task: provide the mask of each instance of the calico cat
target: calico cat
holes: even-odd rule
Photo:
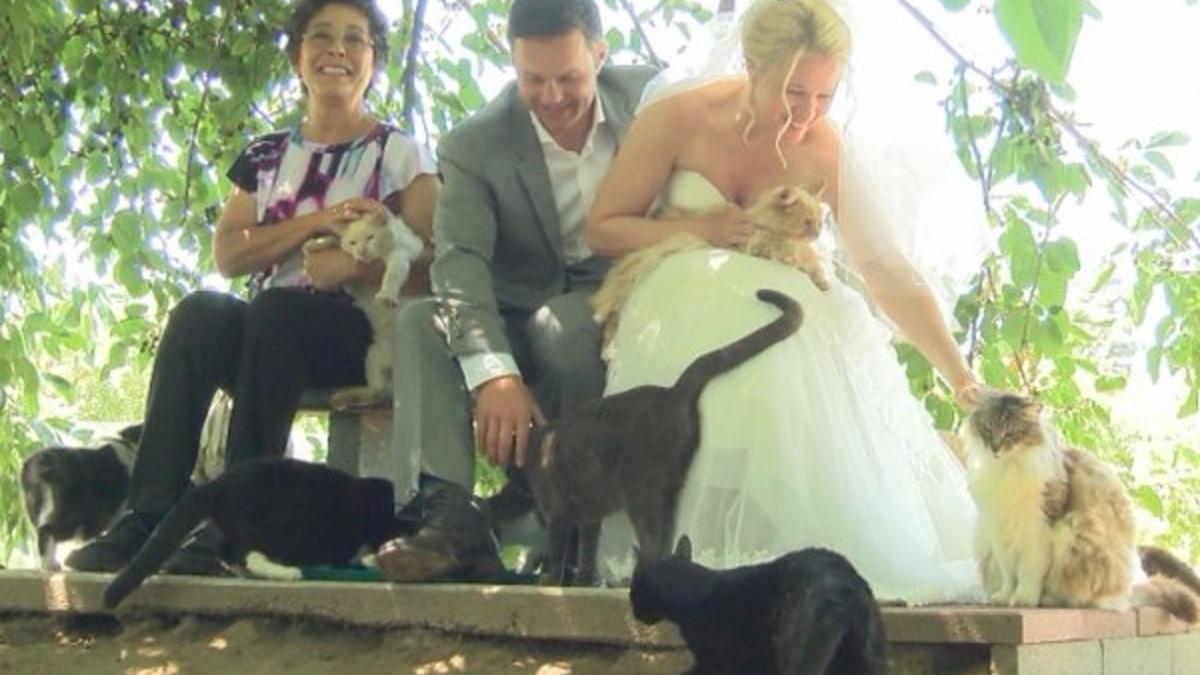
[[[789,553],[769,562],[717,571],[692,562],[690,540],[683,536],[672,556],[652,562],[639,555],[629,592],[633,616],[643,623],[652,624],[665,619],[677,625],[696,662],[690,673],[709,675],[884,675],[886,671],[886,641],[882,618],[870,586],[844,557],[826,549],[810,548]]]
[[[1197,619],[1197,596],[1182,582],[1164,575],[1153,575],[1146,584],[1133,585],[1134,566],[1138,564],[1132,503],[1114,472],[1086,451],[1065,446],[1055,430],[1043,416],[1041,404],[1027,397],[1009,393],[989,392],[982,395],[979,405],[970,415],[964,429],[971,492],[980,510],[975,543],[983,585],[994,603],[1015,606],[1068,606],[1124,610],[1133,605],[1158,605],[1190,624]]]
[[[679,496],[700,440],[699,397],[707,383],[797,331],[802,321],[802,310],[795,300],[780,292],[762,288],[756,297],[779,308],[783,313],[764,326],[726,346],[702,355],[686,368],[672,387],[643,386],[589,402],[556,421],[532,430],[523,470],[541,513],[548,524],[550,539],[549,559],[542,574],[544,583],[563,583],[571,529],[578,525],[578,568],[574,582],[581,585],[595,584],[597,547],[601,519],[624,509],[628,514],[644,555],[653,560],[667,554],[673,538],[675,512]]]
[[[231,565],[243,565],[248,551],[258,552],[277,563],[294,566],[347,565],[396,536],[409,533],[394,515],[392,482],[378,478],[357,478],[326,466],[297,460],[271,458],[238,463],[210,483],[189,490],[158,525],[136,556],[118,573],[104,593],[105,607],[114,608],[172,555],[197,525],[209,518],[223,536],[220,557]]]
[[[330,404],[336,411],[352,407],[378,404],[389,399],[391,375],[391,323],[400,300],[401,288],[408,275],[412,263],[422,251],[423,243],[397,216],[387,217],[372,212],[352,221],[341,235],[328,235],[309,240],[303,249],[310,252],[339,247],[361,264],[383,259],[386,263],[384,276],[378,290],[359,283],[349,284],[346,289],[366,316],[372,328],[372,342],[366,353],[365,364],[366,386],[342,388],[331,397]]]
[[[823,183],[814,194],[797,186],[781,186],[765,192],[746,212],[746,218],[756,226],[751,236],[739,249],[743,252],[798,268],[806,273],[819,289],[828,290],[829,284],[820,256],[813,244],[820,234],[823,212],[819,197],[825,188]],[[595,321],[603,326],[603,343],[607,348],[616,332],[619,312],[638,283],[671,254],[710,247],[709,243],[695,235],[682,233],[622,257],[607,274],[601,286],[590,299]],[[656,215],[664,219],[677,219],[684,215],[667,208]]]
[[[42,448],[25,459],[21,471],[21,482],[26,512],[37,533],[37,546],[43,570],[58,569],[56,549],[59,542],[75,539],[91,539],[107,528],[121,509],[128,494],[130,470],[142,431],[142,424],[122,428],[117,437],[105,439],[96,448],[53,446]]]

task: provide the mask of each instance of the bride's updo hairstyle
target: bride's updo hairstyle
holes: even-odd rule
[[[788,118],[778,132],[776,139],[776,148],[783,163],[783,154],[779,145],[783,135],[791,122],[791,108],[787,104],[786,89],[800,58],[808,54],[818,54],[846,62],[851,51],[851,38],[848,26],[827,0],[757,0],[746,12],[742,19],[740,33],[747,72],[760,73],[785,62],[788,66],[780,92]],[[751,108],[749,121],[742,137],[747,138],[755,123],[753,107]]]

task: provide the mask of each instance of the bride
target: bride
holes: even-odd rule
[[[976,600],[980,596],[970,542],[976,516],[962,469],[909,389],[891,342],[891,329],[874,316],[863,294],[835,279],[831,289],[820,292],[803,272],[728,250],[750,235],[743,208],[777,185],[826,186],[822,194],[832,213],[839,240],[879,310],[927,357],[963,401],[970,401],[978,385],[951,336],[931,291],[888,232],[888,215],[864,198],[871,190],[856,173],[836,127],[825,117],[846,69],[851,37],[844,19],[824,0],[760,0],[744,15],[740,30],[745,72],[710,79],[653,101],[635,119],[594,202],[587,229],[588,245],[597,253],[618,256],[684,231],[705,238],[713,248],[670,256],[637,287],[624,308],[614,341],[606,394],[649,383],[669,385],[696,356],[731,341],[771,319],[772,309],[753,299],[756,289],[767,286],[790,294],[805,308],[805,321],[796,335],[710,385],[701,400],[702,440],[678,508],[677,535],[688,534],[698,559],[719,568],[760,561],[806,546],[823,546],[845,554],[871,583],[878,597],[915,602]],[[631,536],[618,522],[605,522],[602,555],[626,560]],[[657,203],[692,217],[665,221],[652,217]]]

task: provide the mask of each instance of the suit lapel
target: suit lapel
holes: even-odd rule
[[[603,108],[606,122],[611,128],[619,146],[632,120],[632,111],[625,101],[610,88],[606,84],[608,79],[602,71],[598,80],[597,88],[599,100]]]
[[[517,156],[516,168],[519,179],[524,189],[541,228],[556,256],[562,260],[561,230],[548,171],[540,143],[529,116],[529,111],[520,101],[514,89],[509,92],[513,102],[510,108],[510,124],[513,136],[513,148]]]

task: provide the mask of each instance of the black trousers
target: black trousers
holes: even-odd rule
[[[188,486],[198,453],[200,433],[211,401],[218,387],[232,394],[233,404],[227,447],[227,465],[258,457],[283,456],[291,425],[303,391],[308,387],[324,388],[356,385],[364,383],[364,357],[371,340],[371,328],[364,314],[344,295],[289,288],[265,289],[248,302],[228,294],[206,291],[191,292],[172,310],[156,354],[146,406],[144,432],[132,471],[129,508],[143,513],[159,515],[167,512]]]

